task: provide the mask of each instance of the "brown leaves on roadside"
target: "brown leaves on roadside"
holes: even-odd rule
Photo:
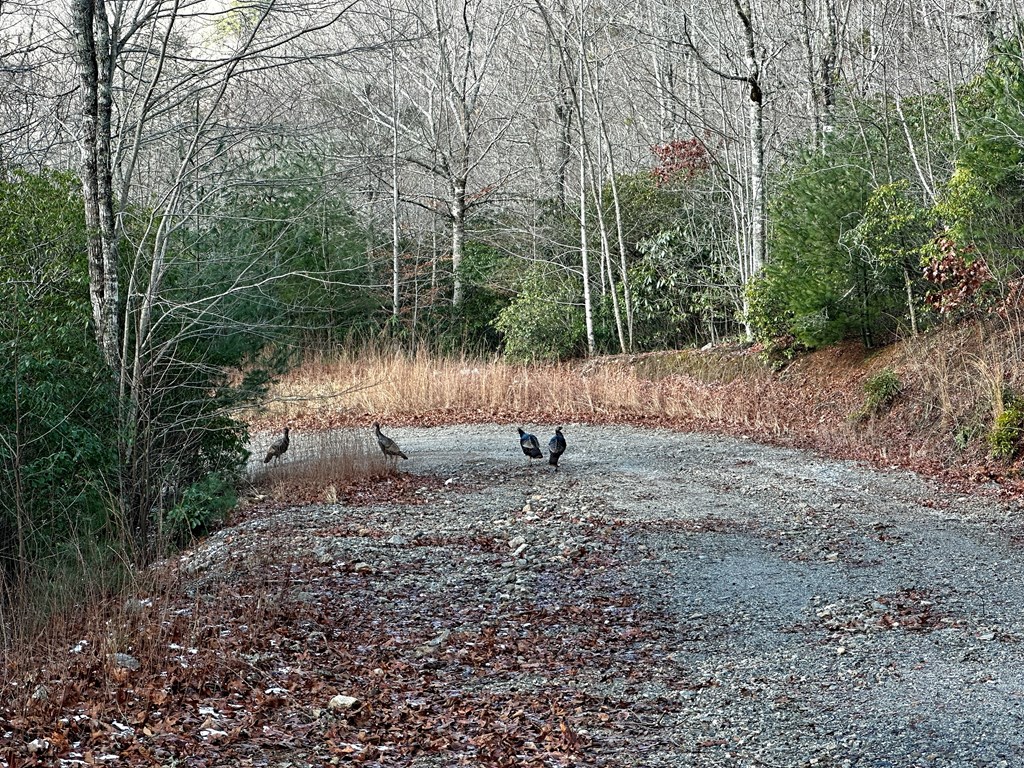
[[[190,766],[257,765],[276,753],[322,765],[328,762],[405,765],[430,754],[449,764],[504,766],[565,766],[585,763],[595,729],[620,730],[629,718],[629,702],[594,697],[570,681],[599,669],[639,687],[651,666],[665,619],[642,611],[629,594],[590,570],[567,565],[548,576],[562,581],[553,594],[573,594],[572,604],[511,603],[496,612],[480,604],[478,595],[424,589],[430,566],[417,554],[387,578],[372,579],[352,568],[283,549],[251,571],[235,571],[224,582],[184,583],[143,598],[145,608],[130,618],[116,614],[97,624],[75,649],[37,671],[51,693],[33,707],[18,706],[16,696],[0,696],[0,749],[19,765],[55,765],[60,758],[100,765],[117,756],[119,765],[142,766],[176,763]],[[488,561],[508,546],[490,536],[437,537],[410,536],[394,546],[429,555]],[[115,640],[119,651],[134,654],[141,662],[138,670],[114,670],[106,661]],[[359,699],[360,707],[332,713],[326,705],[338,693]],[[338,535],[372,535],[365,522],[353,521],[352,530],[333,531]],[[13,690],[23,698],[32,690],[27,681]]]
[[[880,596],[874,599],[876,603],[886,608],[877,619],[877,625],[884,629],[901,629],[907,631],[927,631],[950,628],[952,621],[941,613],[931,595],[923,591],[914,589],[906,589],[898,592]]]

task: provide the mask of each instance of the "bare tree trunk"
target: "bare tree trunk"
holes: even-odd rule
[[[922,163],[917,145],[911,132],[902,105],[902,99],[898,95],[893,101],[907,144],[908,151],[922,187],[930,200],[934,203],[936,199],[934,180],[931,176],[931,168],[929,163]]]
[[[621,353],[626,353],[628,349],[614,273],[608,229],[605,219],[605,207],[603,195],[604,184],[603,179],[591,159],[591,171],[593,194],[598,209],[602,256],[602,274],[607,268],[607,278],[610,291],[614,319]],[[628,301],[628,277],[625,266],[624,243],[615,177],[614,148],[610,139],[604,117],[598,76],[591,72],[587,80],[601,132],[601,146],[603,151],[607,151],[607,159],[609,183],[613,193],[613,202],[616,218],[619,253],[622,265],[622,281],[625,295]]]
[[[556,80],[556,94],[553,108],[557,125],[557,130],[555,150],[554,181],[557,204],[561,211],[567,207],[570,195],[569,186],[569,170],[572,163],[572,126],[573,116],[577,111],[577,95],[576,68],[572,64],[571,40],[567,25],[563,23],[559,30],[549,10],[541,0],[535,0],[535,4],[545,24],[548,46],[553,49],[558,61]],[[561,12],[566,13],[563,6]]]
[[[461,266],[464,250],[467,205],[466,194],[466,182],[464,178],[455,178],[452,182],[452,194],[450,211],[452,235],[452,265],[454,284],[452,302],[454,306],[458,306],[462,303],[464,290],[461,272]]]
[[[808,83],[807,97],[813,128],[812,140],[817,151],[823,149],[826,136],[833,130],[839,49],[838,31],[839,15],[835,0],[801,0],[802,20],[801,39],[804,49]],[[823,27],[822,32],[818,34],[818,27]]]
[[[765,195],[765,153],[763,93],[761,63],[757,55],[755,32],[749,5],[745,5],[743,0],[733,0],[733,6],[742,24],[743,56],[745,71],[741,74],[726,71],[709,61],[695,44],[690,34],[688,24],[684,21],[684,34],[687,47],[693,52],[704,68],[726,81],[737,81],[745,83],[749,89],[749,104],[747,114],[748,142],[748,172],[747,221],[750,236],[739,256],[738,264],[741,280],[745,287],[759,272],[765,262],[767,210]],[[753,331],[749,322],[749,301],[744,290],[742,299],[745,334],[748,339],[753,339]],[[738,231],[737,236],[739,242],[743,240]]]
[[[413,258],[414,264],[412,273],[414,277],[412,282],[413,300],[413,308],[411,321],[412,351],[415,355],[419,346],[418,325],[421,299],[420,295],[419,274],[421,255],[423,246],[422,233],[417,238]]]
[[[399,231],[399,142],[397,53],[393,42],[391,48],[391,137],[392,205],[391,218],[392,240],[392,316],[397,322],[400,310],[400,254]],[[390,22],[392,41],[394,40],[394,9],[390,8]]]
[[[564,53],[569,46],[563,32],[563,39],[556,43],[559,58],[558,79],[565,80],[564,84],[559,83],[557,102],[553,105],[558,127],[556,143],[555,183],[559,208],[564,211],[568,202],[569,169],[571,164],[572,144],[571,133],[575,99],[573,92],[576,86],[572,81],[571,70],[565,66]],[[549,29],[549,34],[554,34],[553,30]]]
[[[435,293],[437,288],[438,274],[437,276],[439,254],[438,243],[438,239],[436,225],[431,225],[431,268],[430,291],[432,297]]]
[[[577,112],[579,120],[580,152],[579,171],[580,243],[585,323],[588,353],[592,357],[596,352],[596,342],[594,330],[592,301],[590,283],[589,254],[587,231],[586,204],[586,164],[587,148],[584,92],[586,56],[583,0],[581,0],[579,21],[578,60],[578,75]]]
[[[72,21],[75,32],[75,52],[80,84],[82,181],[88,239],[88,258],[90,281],[90,292],[97,342],[115,379],[119,376],[120,362],[119,347],[120,341],[118,259],[118,237],[115,224],[111,164],[111,125],[113,60],[111,31],[106,13],[105,0],[74,0]]]
[[[810,0],[801,0],[801,9],[803,17],[803,22],[801,30],[801,41],[804,47],[805,59],[804,63],[807,68],[807,79],[808,89],[807,93],[808,109],[811,117],[813,128],[813,141],[816,149],[820,151],[823,132],[823,118],[821,112],[822,99],[815,64],[816,58],[814,44],[812,37],[812,24],[815,19],[810,7]]]
[[[591,88],[604,144],[608,152],[609,182],[612,198],[616,229],[616,236],[625,310],[627,333],[624,337],[618,299],[612,275],[612,263],[609,255],[608,264],[609,276],[612,286],[613,305],[621,349],[625,353],[633,348],[633,312],[626,254],[625,234],[616,173],[614,145],[608,131],[608,127],[604,115],[603,105],[598,90],[592,80]],[[602,206],[602,228],[604,227]]]
[[[392,185],[393,189],[391,222],[392,238],[392,315],[397,321],[400,311],[400,255],[397,173],[393,167]]]
[[[590,282],[589,255],[586,210],[586,192],[584,179],[585,169],[585,162],[581,155],[580,166],[580,172],[581,176],[579,197],[580,209],[580,245],[585,323],[588,353],[592,357],[596,352],[596,341],[594,331],[593,315]]]
[[[28,578],[28,536],[31,524],[26,504],[23,472],[25,461],[22,453],[25,443],[22,403],[23,383],[21,373],[22,369],[21,360],[22,356],[20,306],[20,289],[16,286],[15,293],[13,327],[15,331],[13,350],[13,358],[9,361],[14,380],[12,409],[14,418],[12,434],[9,439],[0,431],[0,438],[9,457],[10,474],[13,480],[11,488],[15,522],[16,571],[14,581],[14,594],[25,594]],[[7,582],[5,571],[0,566],[0,611],[6,602],[3,588]],[[3,541],[1,552],[7,549],[9,542]],[[0,621],[0,632],[7,627]]]
[[[753,278],[760,270],[764,262],[766,239],[766,208],[764,192],[764,180],[765,176],[764,161],[765,150],[764,132],[763,93],[760,81],[760,64],[756,54],[754,33],[749,6],[742,5],[740,0],[732,0],[743,25],[745,49],[744,59],[747,70],[746,76],[750,89],[749,121],[751,162],[750,181],[751,193],[751,242],[750,259],[746,276],[747,280]],[[751,334],[748,326],[748,338]]]
[[[602,290],[605,285],[604,276],[607,272],[607,289],[611,296],[613,316],[615,324],[621,353],[625,353],[627,350],[618,296],[611,257],[610,241],[604,211],[603,184],[591,158],[590,167],[592,192],[596,205],[601,246],[601,258]]]
[[[567,107],[564,103],[556,103],[554,107],[558,128],[558,137],[556,146],[557,160],[555,166],[555,181],[556,197],[559,209],[564,210],[568,203],[568,196],[569,170],[571,163],[571,155],[572,145],[571,136],[573,111],[571,105]]]
[[[835,121],[836,90],[839,79],[839,68],[840,44],[839,40],[840,14],[835,0],[822,0],[826,19],[826,33],[820,68],[822,132],[827,135],[833,130]],[[848,15],[849,2],[843,16]]]

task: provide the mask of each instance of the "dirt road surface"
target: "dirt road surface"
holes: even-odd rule
[[[262,764],[301,766],[356,761],[379,765],[836,766],[1018,766],[1024,764],[1024,554],[1019,509],[941,491],[909,473],[883,471],[735,439],[652,430],[565,424],[568,447],[557,472],[543,462],[528,463],[518,446],[515,425],[388,430],[410,457],[399,469],[411,489],[401,502],[351,506],[339,503],[289,507],[249,517],[212,537],[184,559],[198,590],[246,571],[289,574],[278,599],[303,605],[303,663],[265,672],[286,695],[281,707],[311,707],[287,755],[262,751]],[[297,697],[296,674],[314,681],[320,709]],[[352,711],[331,712],[326,705],[333,692],[359,699]],[[524,425],[546,445],[553,426]],[[289,461],[303,459],[302,435],[294,435]]]

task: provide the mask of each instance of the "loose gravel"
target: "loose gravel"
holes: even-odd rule
[[[305,505],[251,518],[216,534],[184,558],[185,569],[202,581],[246,566],[271,539],[279,557],[293,552],[366,573],[360,600],[375,602],[383,617],[429,609],[422,636],[433,639],[439,665],[457,662],[460,642],[485,628],[524,622],[537,654],[521,647],[517,665],[465,673],[465,689],[557,695],[582,702],[578,765],[659,766],[1018,766],[1024,764],[1024,556],[1019,508],[950,493],[904,471],[886,471],[736,439],[624,427],[565,425],[568,447],[557,471],[542,462],[529,463],[520,450],[514,425],[387,429],[411,458],[399,471],[438,479],[420,490],[421,503],[351,507],[340,504]],[[303,461],[303,435],[294,432],[287,461]],[[409,765],[448,765],[436,755],[413,760]],[[552,428],[524,425],[546,444]]]

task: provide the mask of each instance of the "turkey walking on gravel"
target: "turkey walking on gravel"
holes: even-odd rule
[[[522,428],[517,428],[520,436],[520,445],[524,453],[528,458],[528,463],[532,463],[532,459],[537,458],[543,458],[543,454],[540,448],[540,444],[537,437],[524,431]]]
[[[289,433],[290,429],[287,425],[284,429],[283,435],[279,438],[270,446],[264,459],[264,463],[269,463],[272,459],[276,462],[287,450],[289,446]]]
[[[555,434],[548,442],[549,456],[549,464],[558,469],[558,462],[560,457],[564,452],[566,448],[566,441],[562,433],[562,427],[556,427]]]
[[[380,424],[375,422],[374,427],[378,443],[387,461],[393,459],[397,462],[398,457],[408,460],[408,456],[402,452],[396,442],[382,433],[380,428]]]

